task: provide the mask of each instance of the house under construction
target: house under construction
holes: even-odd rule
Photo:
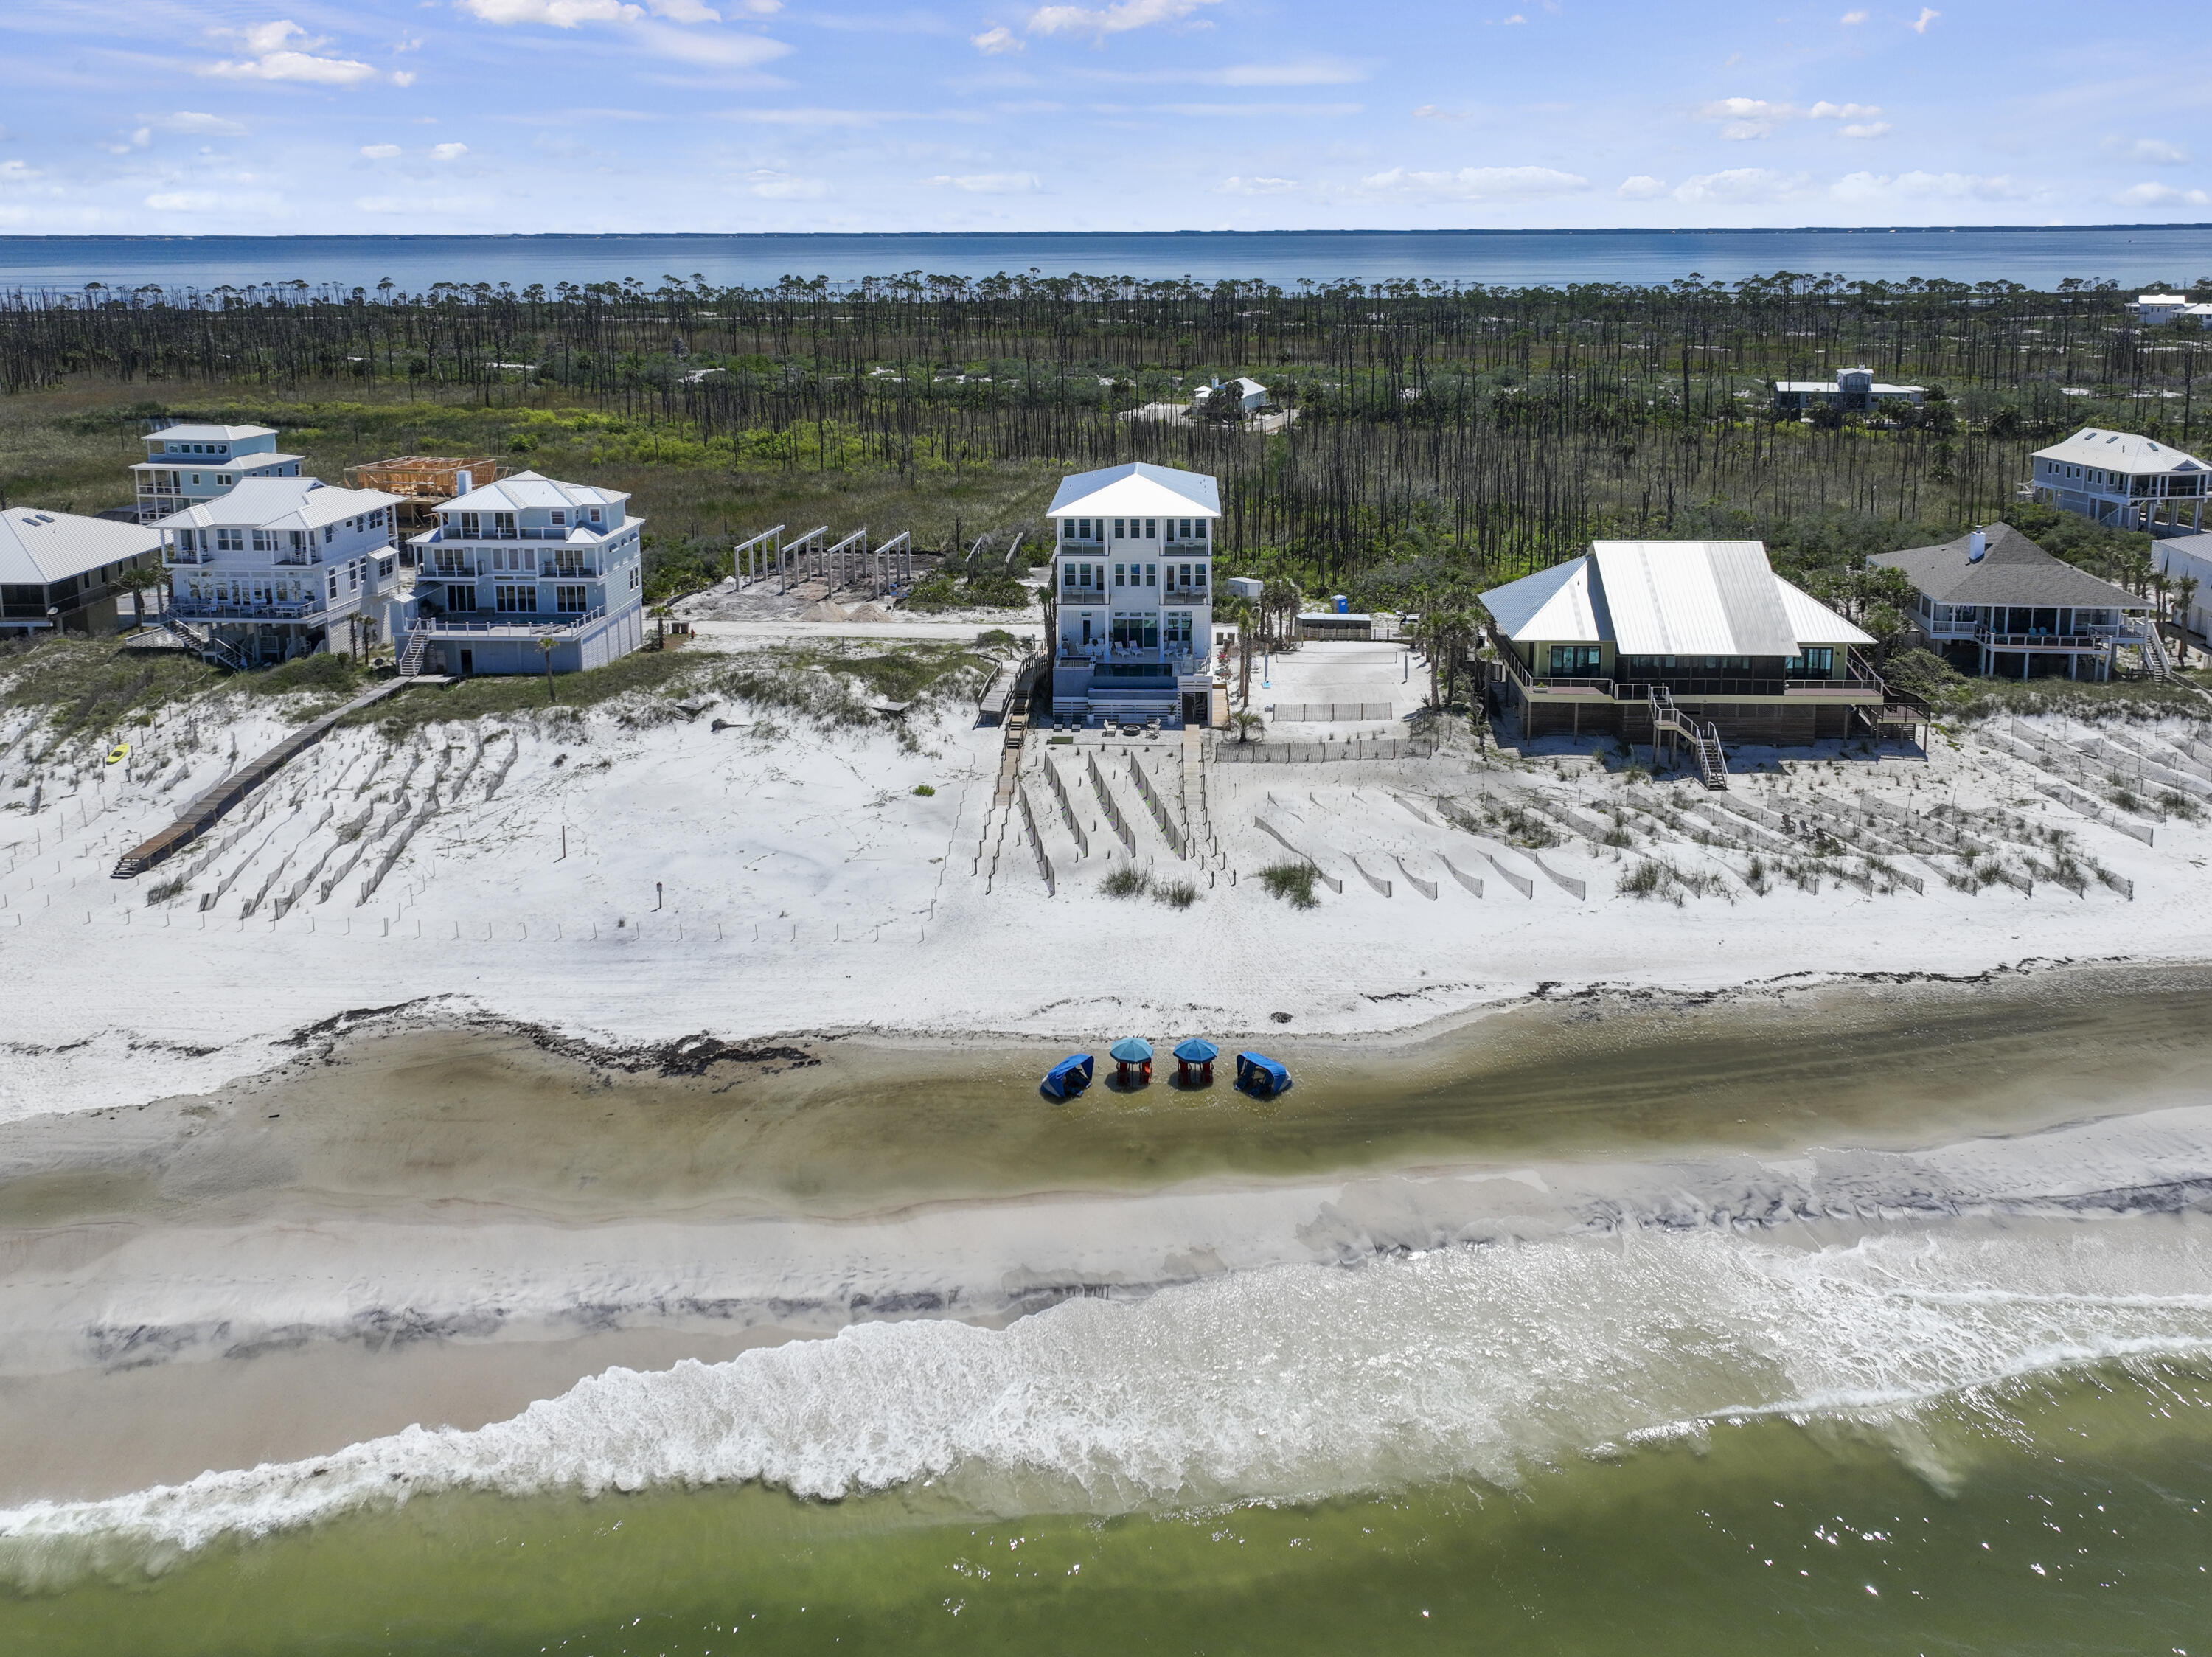
[[[368,463],[347,468],[348,478],[356,488],[375,490],[398,497],[397,522],[403,530],[434,527],[432,509],[440,503],[496,481],[507,469],[491,457],[435,457],[411,456]]]

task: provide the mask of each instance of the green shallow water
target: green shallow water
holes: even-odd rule
[[[0,1652],[64,1654],[569,1653],[693,1657],[724,1652],[1711,1652],[1744,1642],[1784,1652],[2159,1654],[2212,1650],[2212,1368],[2164,1364],[2104,1368],[1884,1424],[1768,1419],[1534,1471],[1510,1491],[1451,1483],[1380,1497],[1181,1514],[975,1517],[975,1496],[937,1489],[814,1504],[751,1486],[605,1497],[444,1496],[162,1563],[114,1559],[70,1586],[0,1595]],[[993,1495],[1006,1512],[1025,1505],[1018,1491]],[[1040,1487],[1028,1506],[1066,1506]]]

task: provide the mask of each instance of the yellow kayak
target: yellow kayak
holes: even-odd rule
[[[131,751],[131,746],[126,743],[119,743],[108,752],[105,762],[109,765],[114,765],[128,758]]]

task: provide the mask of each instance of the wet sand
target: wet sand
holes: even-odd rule
[[[1164,1087],[1049,1106],[1034,1081],[1057,1050],[847,1039],[682,1069],[501,1027],[377,1029],[306,1045],[297,1063],[205,1097],[0,1126],[0,1283],[15,1355],[0,1362],[0,1500],[111,1494],[212,1468],[320,1453],[412,1423],[480,1426],[614,1364],[650,1369],[891,1315],[1000,1322],[1073,1294],[1129,1295],[1226,1270],[1558,1231],[1677,1207],[1686,1224],[1800,1222],[1820,1241],[1824,1214],[1948,1214],[1960,1206],[2185,1182],[2212,1165],[2212,1133],[2184,1107],[2205,1105],[2212,1065],[2212,967],[2086,967],[1953,983],[1847,984],[1704,997],[1643,996],[1534,1003],[1394,1045],[1284,1039],[1299,1085],[1275,1104]],[[1985,1147],[1948,1160],[1887,1156],[2166,1110],[2172,1120],[2023,1153],[2002,1169]]]

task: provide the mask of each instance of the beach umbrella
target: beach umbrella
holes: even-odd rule
[[[1188,1063],[1209,1063],[1218,1057],[1218,1049],[1213,1044],[1200,1038],[1190,1038],[1179,1044],[1174,1050],[1174,1057],[1179,1061]]]
[[[1128,1037],[1115,1043],[1109,1050],[1110,1056],[1116,1061],[1122,1063],[1149,1063],[1153,1056],[1153,1051],[1150,1044],[1139,1038]]]

